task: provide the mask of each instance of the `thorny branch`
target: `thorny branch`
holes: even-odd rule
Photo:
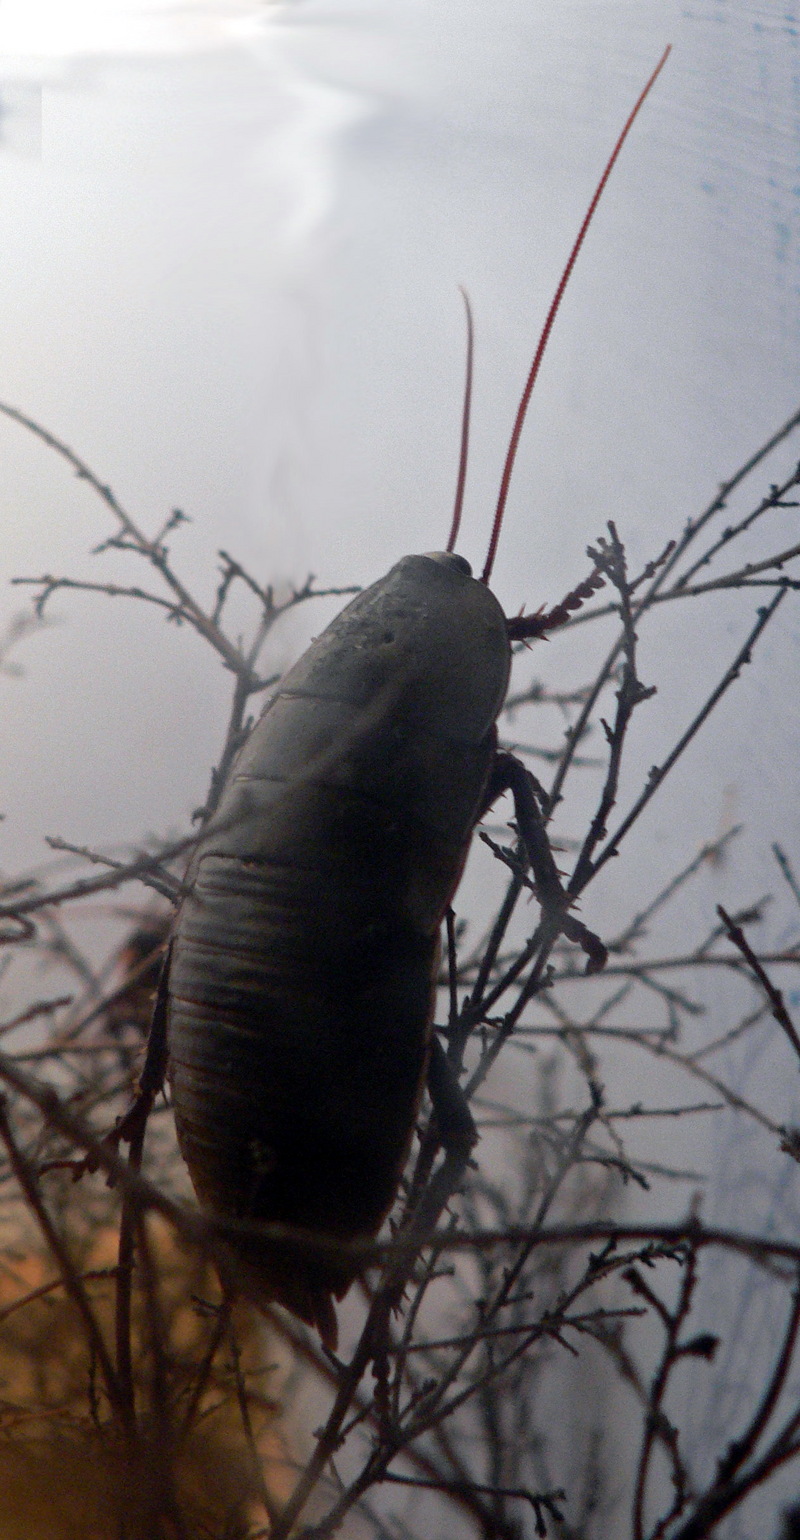
[[[557,765],[549,788],[535,787],[508,844],[491,838],[506,884],[480,937],[451,913],[441,994],[447,1060],[464,1081],[483,1138],[471,1165],[441,1150],[435,1116],[425,1114],[387,1238],[357,1245],[367,1307],[352,1306],[349,1356],[327,1356],[293,1320],[267,1306],[267,1339],[232,1300],[241,1279],[230,1243],[249,1231],[247,1221],[206,1215],[187,1203],[169,1119],[151,1076],[138,1115],[108,1126],[128,1106],[158,964],[195,835],[120,859],[56,838],[51,847],[104,870],[54,884],[9,877],[0,896],[5,989],[30,958],[46,958],[70,984],[3,1007],[2,1084],[0,1216],[13,1241],[0,1282],[0,1377],[14,1328],[66,1296],[83,1377],[70,1414],[70,1431],[123,1455],[143,1503],[123,1513],[130,1540],[194,1535],[328,1538],[356,1511],[368,1534],[419,1537],[444,1505],[467,1533],[504,1540],[530,1535],[589,1540],[601,1533],[613,1494],[627,1484],[631,1540],[697,1540],[800,1453],[800,1416],[788,1402],[800,1325],[800,1248],[791,1231],[705,1224],[698,1215],[664,1221],[653,1194],[688,1178],[686,1155],[661,1157],[656,1126],[736,1114],[756,1129],[776,1170],[800,1158],[792,1107],[763,1103],[737,1079],[731,1056],[765,1040],[771,1016],[800,1057],[787,999],[766,970],[800,967],[797,942],[753,944],[765,911],[761,900],[659,950],[659,928],[696,878],[719,868],[737,831],[728,829],[671,873],[659,872],[611,939],[605,972],[587,980],[576,951],[592,936],[573,906],[626,841],[678,759],[734,684],[778,607],[798,585],[799,544],[784,539],[715,578],[696,579],[725,550],[795,506],[796,468],[720,532],[718,518],[733,494],[800,423],[798,412],[665,547],[632,576],[617,523],[589,550],[594,570],[558,605],[508,623],[519,639],[614,615],[619,631],[589,680],[555,692],[535,681],[509,694],[508,710],[555,709],[568,724],[563,750],[545,748],[530,730],[528,752]],[[14,407],[0,409],[57,452],[105,503],[115,531],[96,547],[144,560],[158,580],[150,587],[46,575],[32,581],[39,616],[54,591],[85,591],[142,603],[194,628],[234,676],[229,716],[200,821],[210,818],[247,728],[248,703],[273,682],[260,663],[272,627],[288,609],[317,595],[353,592],[302,585],[282,599],[223,550],[212,604],[200,603],[176,573],[166,540],[187,521],[174,510],[151,539],[78,455]],[[638,707],[655,692],[638,678],[639,635],[659,603],[746,590],[763,582],[775,590],[705,701],[609,833]],[[676,1373],[711,1376],[716,1334],[697,1326],[709,1251],[791,1297],[780,1348],[704,1484],[673,1406]],[[120,947],[98,968],[69,931],[73,904],[134,881],[152,885],[165,901],[143,954],[120,973]],[[302,1406],[301,1369],[316,1376],[329,1400],[310,1457],[282,1443],[280,1408]],[[591,812],[569,833],[570,875],[544,828],[557,808],[576,819],[568,798],[578,771],[597,780]],[[637,1429],[623,1477],[612,1476],[605,1428],[623,1397],[632,1397]],[[183,1460],[227,1416],[213,1458],[202,1461],[203,1517],[186,1492]],[[618,1079],[644,1057],[677,1088],[641,1102]],[[732,1014],[711,1020],[701,981],[724,978],[749,996]],[[228,600],[238,584],[256,613],[247,642],[225,632]],[[185,1355],[186,1318],[170,1315],[170,1253],[158,1225],[180,1249],[178,1297],[192,1318],[192,1354]],[[577,1361],[587,1438],[547,1408],[574,1404],[570,1366]],[[46,1263],[38,1277],[14,1271],[12,1251],[24,1232]],[[209,1494],[209,1470],[223,1470],[233,1444],[241,1451],[229,1495]],[[0,1435],[20,1439],[22,1402],[0,1403]],[[621,1194],[628,1183],[644,1195],[645,1218],[626,1215]],[[319,1249],[319,1237],[263,1226],[273,1238]],[[119,1250],[111,1267],[91,1247],[111,1234]],[[614,594],[611,604],[580,609],[603,581]],[[595,726],[604,739],[602,756],[578,751]],[[798,897],[789,855],[778,847],[787,893]],[[604,721],[599,705],[610,686],[617,696]],[[221,1295],[207,1264],[226,1280]],[[684,1094],[699,1081],[705,1100]],[[291,1371],[276,1365],[291,1347]],[[47,1065],[48,1084],[30,1072]]]

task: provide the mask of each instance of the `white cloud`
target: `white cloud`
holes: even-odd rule
[[[27,60],[55,60],[90,54],[184,53],[189,50],[213,48],[227,42],[264,12],[264,6],[251,0],[175,0],[165,4],[163,0],[71,0],[67,7],[62,0],[5,0],[0,9],[0,55],[5,75],[16,66],[23,72]]]

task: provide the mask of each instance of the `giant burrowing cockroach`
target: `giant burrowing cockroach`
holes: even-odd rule
[[[497,749],[496,721],[505,700],[513,639],[541,635],[598,584],[597,573],[550,616],[507,620],[488,585],[519,433],[553,318],[592,214],[632,121],[664,62],[663,58],[628,119],[592,201],[547,318],[512,434],[487,562],[479,581],[455,549],[466,456],[467,400],[456,511],[447,552],[405,557],[382,579],[352,601],[285,676],[235,760],[218,806],[193,855],[161,992],[166,1011],[168,1067],[180,1144],[202,1207],[228,1219],[277,1222],[335,1241],[375,1236],[395,1197],[427,1077],[444,1139],[470,1148],[475,1131],[465,1105],[460,1109],[432,1031],[441,923],[459,881],[476,823],[497,795],[510,788],[546,923],[585,949],[589,971],[603,966],[603,944],[572,914],[553,860],[531,778],[520,763]],[[328,1346],[336,1345],[335,1297],[342,1297],[356,1271],[330,1248],[298,1252],[244,1236],[236,1257],[259,1291],[317,1327]]]

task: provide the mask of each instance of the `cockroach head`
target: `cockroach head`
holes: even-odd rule
[[[464,557],[449,551],[424,553],[426,558],[451,569],[462,573],[468,577],[472,577],[472,569],[470,564]]]

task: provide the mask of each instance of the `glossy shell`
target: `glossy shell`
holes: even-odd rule
[[[376,1233],[393,1200],[410,1141],[426,1072],[442,917],[460,877],[495,750],[495,722],[506,692],[510,654],[502,609],[459,556],[409,556],[346,607],[282,680],[235,762],[218,809],[194,856],[173,947],[168,1028],[170,1075],[180,1144],[201,1204],[222,1215],[276,1221],[347,1239]],[[345,1292],[353,1273],[327,1260],[248,1243],[237,1257],[257,1294],[278,1300],[334,1342],[337,1327],[331,1297]]]

